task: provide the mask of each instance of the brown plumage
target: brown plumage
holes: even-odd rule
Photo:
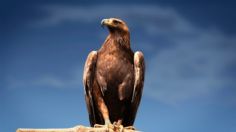
[[[132,126],[134,122],[137,110],[140,103],[143,88],[145,67],[143,54],[139,51],[133,53],[130,47],[130,37],[129,30],[126,24],[122,20],[115,18],[110,18],[108,19],[103,19],[101,23],[103,26],[107,26],[109,33],[104,43],[101,48],[97,51],[92,51],[88,56],[85,64],[84,71],[83,80],[85,93],[85,97],[91,126],[94,126],[94,124],[109,124],[115,122],[124,126]]]

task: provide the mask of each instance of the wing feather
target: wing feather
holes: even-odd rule
[[[127,125],[133,125],[136,115],[141,99],[142,95],[143,87],[144,83],[145,67],[144,57],[142,53],[143,52],[137,51],[134,55],[134,76],[135,80],[134,81],[134,85],[133,89],[132,98],[130,104],[129,115],[125,121],[123,122]]]
[[[134,67],[135,77],[134,88],[132,97],[132,101],[131,101],[132,103],[137,102],[139,105],[139,103],[141,99],[143,88],[144,83],[145,67],[144,57],[142,52],[138,51],[136,53],[135,51],[134,58]]]
[[[131,110],[132,112],[131,111],[130,123],[133,123],[139,106],[141,100],[143,88],[144,83],[145,71],[145,63],[143,53],[139,51],[137,51],[136,53],[135,51],[134,58],[134,76],[135,76],[133,92],[131,103]]]
[[[96,68],[97,56],[97,51],[91,51],[88,56],[84,67],[83,80],[84,87],[85,97],[86,102],[89,115],[91,125],[95,124],[96,120],[95,114],[94,101],[92,94],[93,89],[94,77]]]

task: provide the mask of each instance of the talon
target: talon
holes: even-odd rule
[[[124,129],[123,125],[118,125],[118,128],[119,132],[123,132],[124,130]]]
[[[114,129],[114,125],[112,124],[108,124],[107,126],[108,128],[113,130]]]
[[[122,125],[117,122],[115,122],[114,127],[113,131],[114,130],[116,132],[123,132],[123,128],[124,129],[123,125]]]
[[[115,120],[113,123],[114,127],[117,123]]]

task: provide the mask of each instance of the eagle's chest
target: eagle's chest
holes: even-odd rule
[[[133,68],[134,70],[133,64],[133,60],[131,60],[131,56],[129,54],[120,52],[106,52],[108,53],[103,53],[99,54],[96,67],[97,71],[97,77],[99,82],[102,83],[104,82],[106,86],[110,84],[113,85],[118,85],[124,81],[122,80],[128,76],[133,75]]]
[[[100,72],[104,72],[105,74],[109,74],[111,75],[113,73],[117,74],[119,72],[125,71],[125,69],[129,70],[130,69],[133,67],[132,62],[128,59],[129,57],[125,55],[111,54],[107,53],[109,54],[104,54],[100,55],[97,61],[97,68],[101,70]]]

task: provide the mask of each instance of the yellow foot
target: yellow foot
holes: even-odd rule
[[[114,129],[113,128],[114,132],[123,132],[124,126],[123,128],[123,124],[122,126],[119,122],[115,122],[113,123]]]

